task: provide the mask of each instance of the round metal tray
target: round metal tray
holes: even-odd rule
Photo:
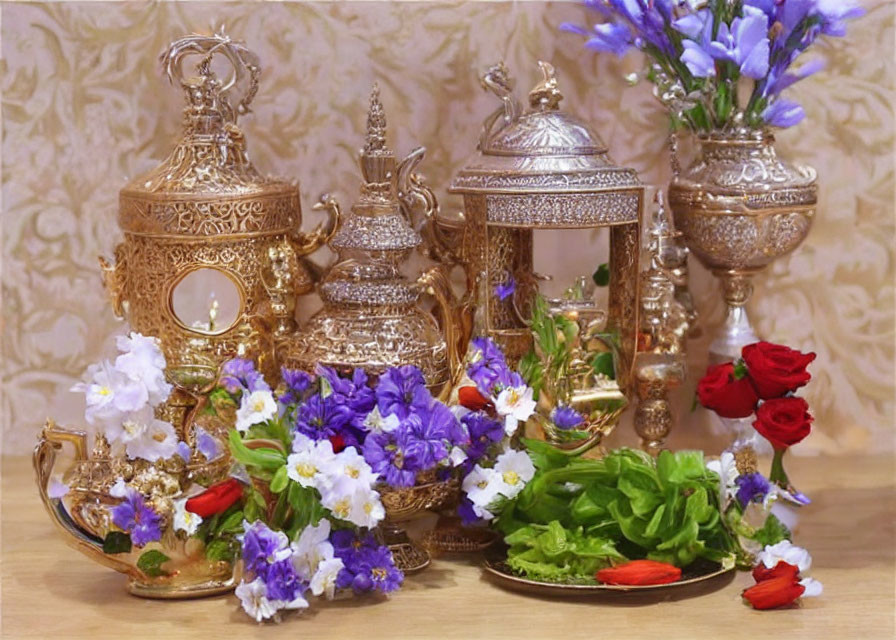
[[[671,583],[656,585],[611,585],[594,582],[583,582],[563,583],[540,581],[523,577],[515,573],[506,563],[506,548],[491,548],[485,552],[484,569],[488,577],[498,584],[509,589],[541,596],[574,597],[582,597],[617,594],[651,594],[659,596],[679,592],[681,596],[698,595],[728,583],[733,576],[734,567],[726,568],[717,563],[703,560],[698,560],[682,571],[681,580]]]

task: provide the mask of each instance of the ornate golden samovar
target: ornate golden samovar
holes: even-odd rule
[[[392,366],[411,363],[422,370],[429,386],[435,390],[447,388],[458,368],[458,337],[455,325],[453,297],[442,266],[433,267],[413,281],[402,274],[402,268],[413,250],[421,244],[422,239],[412,225],[415,207],[422,207],[430,212],[438,208],[434,195],[412,171],[423,158],[425,149],[420,146],[399,163],[394,154],[386,145],[386,120],[376,84],[370,97],[366,143],[360,154],[360,164],[363,177],[360,196],[329,245],[338,255],[338,261],[323,278],[318,288],[324,307],[305,324],[293,339],[285,342],[281,352],[283,365],[312,371],[318,363],[346,370],[359,367],[373,373],[379,373]],[[420,306],[419,299],[423,292],[431,293],[438,303],[442,328],[431,314]]]
[[[621,362],[618,380],[624,389],[631,368],[637,328],[640,219],[644,188],[634,170],[616,166],[608,155],[606,146],[586,124],[558,108],[562,97],[551,65],[539,61],[544,78],[529,94],[529,109],[524,111],[513,93],[513,85],[503,64],[491,67],[481,80],[484,87],[497,95],[503,104],[485,120],[477,153],[453,180],[448,191],[464,195],[464,221],[460,224],[433,217],[429,232],[435,255],[464,264],[469,287],[462,307],[469,332],[493,338],[502,348],[510,361],[515,362],[532,348],[532,336],[528,324],[532,302],[538,289],[533,267],[533,231],[539,229],[572,229],[610,227],[608,331],[619,333]],[[495,295],[499,287],[516,286],[514,295]]]
[[[238,354],[252,354],[265,371],[275,371],[273,344],[276,337],[291,332],[295,296],[313,289],[312,277],[300,259],[322,245],[338,224],[337,219],[307,235],[300,232],[301,210],[298,186],[261,175],[249,160],[244,137],[236,118],[249,111],[248,107],[257,90],[260,66],[254,53],[223,35],[208,36],[192,35],[173,42],[161,59],[169,80],[183,88],[188,103],[184,111],[184,131],[173,151],[159,167],[132,180],[120,193],[119,223],[125,240],[116,247],[114,265],[101,259],[105,281],[117,315],[126,317],[134,331],[159,338],[170,370],[198,369],[214,371],[223,360]],[[228,79],[219,79],[212,67],[212,61],[226,60],[233,69]],[[196,59],[195,75],[184,75],[184,62]]]

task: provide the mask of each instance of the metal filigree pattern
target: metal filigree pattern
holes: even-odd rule
[[[517,195],[487,195],[488,220],[490,224],[518,227],[563,228],[580,228],[633,222],[638,220],[640,213],[641,191],[586,194],[554,194],[550,193]]]

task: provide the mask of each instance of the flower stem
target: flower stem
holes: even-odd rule
[[[780,449],[776,448],[774,453],[769,480],[781,487],[785,488],[789,486],[789,480],[783,466],[783,456],[787,449]]]

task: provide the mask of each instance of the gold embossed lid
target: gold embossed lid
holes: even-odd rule
[[[299,228],[301,220],[299,193],[297,185],[261,175],[249,160],[244,134],[237,124],[237,117],[249,112],[249,104],[257,91],[260,68],[257,57],[243,45],[223,35],[208,36],[192,35],[175,41],[162,57],[162,63],[169,80],[180,85],[186,97],[183,134],[172,152],[157,168],[132,180],[120,193],[119,224],[124,231],[134,233],[212,236],[222,234],[284,231]],[[221,80],[213,68],[212,60],[225,59],[232,68],[227,80]],[[184,76],[184,62],[189,58],[197,58],[196,75]],[[233,107],[237,93],[243,94]]]
[[[477,152],[452,181],[448,192],[466,193],[530,194],[535,193],[576,193],[618,190],[642,186],[634,170],[616,165],[610,157],[606,145],[589,126],[560,108],[561,94],[551,64],[539,61],[543,79],[529,94],[529,109],[524,113],[513,92],[514,83],[503,63],[491,67],[482,78],[483,87],[497,95],[504,104],[485,120]]]

